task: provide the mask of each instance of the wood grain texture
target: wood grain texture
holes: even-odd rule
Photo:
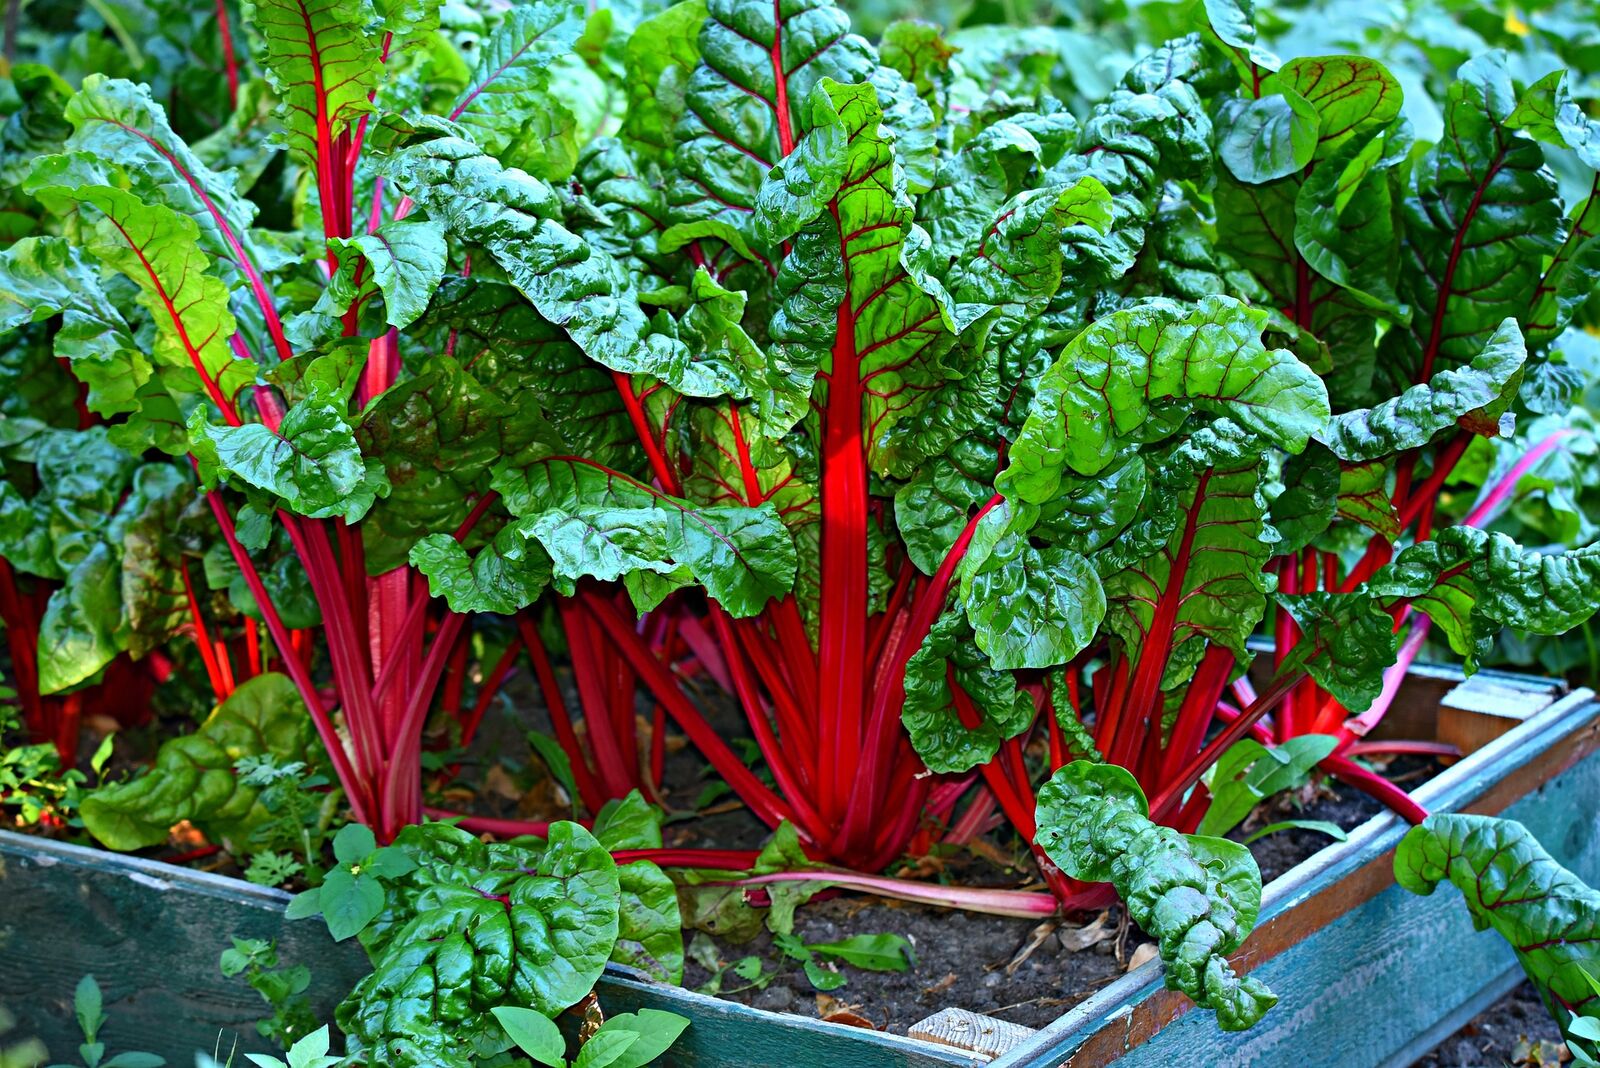
[[[1409,894],[1392,882],[1393,851],[1407,825],[1386,813],[1359,827],[1345,843],[1333,844],[1268,886],[1258,927],[1235,958],[1235,965],[1268,983],[1282,999],[1256,1029],[1231,1035],[1218,1030],[1214,1018],[1162,986],[1159,961],[1137,970],[1081,1004],[991,1068],[1086,1068],[1111,1063],[1134,1066],[1208,1065],[1343,1068],[1407,1064],[1488,1000],[1512,986],[1520,972],[1511,951],[1495,933],[1474,931],[1467,912],[1447,889],[1435,901]],[[1600,815],[1590,800],[1600,793],[1600,706],[1586,690],[1566,697],[1425,785],[1415,796],[1429,810],[1502,814],[1526,823],[1556,858],[1589,881],[1600,881]]]
[[[109,1021],[101,1036],[111,1050],[134,1049],[158,1053],[179,1067],[192,1064],[195,1050],[228,1049],[237,1036],[240,1051],[272,1052],[252,1026],[264,1013],[265,1005],[243,979],[225,980],[217,962],[231,935],[277,940],[281,962],[310,967],[319,1016],[330,1022],[336,1002],[370,969],[356,943],[334,944],[318,921],[287,922],[282,914],[289,895],[243,882],[140,859],[0,831],[0,1000],[19,1021],[10,1039],[39,1036],[56,1056],[69,1056],[80,1040],[71,1013],[72,990],[84,973],[94,974],[103,989]],[[758,1010],[639,979],[615,968],[598,985],[603,1009],[612,1013],[648,1007],[678,1012],[692,1023],[663,1063],[674,1068],[938,1068],[981,1065],[987,1059],[910,1039]]]
[[[997,1057],[1020,1045],[1034,1035],[1036,1030],[957,1007],[947,1007],[909,1027],[908,1033],[911,1037],[974,1052],[988,1059]]]
[[[1554,702],[1555,695],[1506,685],[1500,680],[1474,676],[1445,695],[1438,708],[1437,741],[1454,745],[1462,755],[1469,755],[1515,728]]]

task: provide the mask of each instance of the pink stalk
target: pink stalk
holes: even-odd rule
[[[1060,910],[1088,907],[1073,900],[1059,902],[1052,894],[1016,890],[938,885],[839,870],[796,870],[769,874],[707,885],[752,886],[789,882],[820,882],[890,898],[993,915],[1033,918],[1052,916]],[[1084,901],[1103,897],[1103,888],[1094,883],[1082,896]]]
[[[1560,441],[1579,432],[1572,428],[1564,428],[1554,432],[1543,439],[1531,449],[1498,481],[1483,492],[1471,511],[1462,521],[1463,526],[1480,527],[1493,520],[1503,506],[1515,493],[1517,484],[1521,478],[1559,445]]]
[[[1376,740],[1353,742],[1341,751],[1341,755],[1350,757],[1374,754],[1415,755],[1428,755],[1452,758],[1461,756],[1459,747],[1450,743],[1424,741],[1420,740]]]
[[[1396,697],[1408,671],[1422,648],[1431,626],[1431,620],[1425,615],[1419,615],[1398,654],[1396,662],[1385,671],[1380,695],[1366,711],[1345,721],[1340,730],[1340,738],[1352,740],[1368,733],[1381,721]]]
[[[213,491],[207,494],[208,502],[232,554],[266,622],[269,634],[279,649],[284,665],[307,707],[319,736],[334,766],[336,775],[345,789],[353,814],[358,822],[368,823],[368,800],[362,794],[363,781],[357,778],[320,693],[311,679],[305,664],[295,652],[289,630],[284,625],[251,559],[238,540],[233,522],[219,493]]]
[[[967,808],[950,828],[942,840],[945,844],[961,846],[969,843],[992,826],[995,821],[997,803],[993,794],[986,785],[980,784]]]
[[[1376,773],[1361,767],[1341,756],[1333,756],[1324,760],[1321,766],[1343,782],[1367,793],[1413,824],[1419,824],[1427,818],[1428,812],[1418,804],[1402,789]]]

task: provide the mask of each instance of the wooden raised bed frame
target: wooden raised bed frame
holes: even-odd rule
[[[1259,926],[1235,961],[1273,985],[1282,1000],[1253,1031],[1229,1036],[1162,984],[1158,961],[1135,970],[994,1060],[948,1047],[755,1009],[655,983],[614,968],[600,982],[601,1003],[614,1012],[649,1006],[679,1012],[693,1021],[666,1063],[735,1068],[923,1068],[991,1063],[995,1068],[1085,1067],[1122,1059],[1131,1065],[1293,1063],[1298,1067],[1407,1064],[1518,982],[1521,972],[1497,935],[1475,932],[1453,891],[1442,887],[1436,901],[1413,897],[1393,885],[1391,862],[1404,823],[1384,813],[1269,884]],[[69,1001],[78,978],[92,972],[104,988],[110,1021],[101,1034],[109,1049],[152,1050],[183,1066],[197,1049],[266,1049],[252,1027],[265,1006],[241,979],[223,980],[216,963],[230,936],[276,939],[282,961],[309,965],[322,1018],[367,969],[358,946],[331,944],[319,923],[284,921],[285,894],[234,879],[0,831],[0,1002],[18,1022],[0,1045],[37,1035],[60,1057],[79,1043]],[[1430,810],[1502,813],[1526,822],[1556,857],[1588,880],[1600,879],[1600,839],[1594,834],[1600,777],[1600,706],[1584,691],[1567,695],[1424,786],[1416,795]],[[1417,738],[1459,673],[1426,668],[1416,671],[1396,724]],[[1555,696],[1560,686],[1546,680],[1486,673],[1496,684]]]

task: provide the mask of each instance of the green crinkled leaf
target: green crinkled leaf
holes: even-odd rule
[[[1276,550],[1281,554],[1297,553],[1328,529],[1338,512],[1341,476],[1341,469],[1336,457],[1326,448],[1314,442],[1302,453],[1285,460],[1281,475],[1283,488],[1271,502],[1270,521],[1280,537]]]
[[[707,14],[706,0],[684,0],[641,22],[629,38],[624,53],[629,106],[622,133],[630,142],[662,153],[672,145],[672,129],[684,109],[684,97],[689,75],[699,61],[699,35]]]
[[[532,302],[544,319],[564,329],[589,357],[616,371],[655,376],[679,391],[694,396],[744,395],[740,383],[706,375],[683,342],[652,331],[639,303],[636,281],[617,259],[562,226],[560,198],[547,184],[519,170],[505,167],[444,125],[434,124],[439,135],[410,146],[382,161],[382,171],[460,239],[485,247],[506,273],[507,279]]]
[[[824,269],[814,272],[830,277],[842,256],[844,317],[839,316],[837,300],[817,317],[831,336],[837,330],[847,330],[851,348],[832,350],[832,381],[847,399],[839,418],[863,420],[869,466],[878,472],[906,476],[922,459],[942,452],[963,427],[940,402],[939,386],[957,374],[944,360],[956,341],[956,312],[948,294],[930,272],[928,236],[915,225],[900,158],[877,91],[871,84],[841,85],[825,79],[807,101],[812,121],[819,129],[837,128],[844,140],[843,169],[830,216],[820,221],[822,234],[836,230]],[[783,263],[785,273],[801,268],[814,250],[802,239]]]
[[[476,371],[497,376],[505,394],[487,388],[478,375],[468,373],[451,357],[439,354],[411,366],[413,373],[368,404],[354,435],[366,460],[383,465],[389,488],[386,498],[376,503],[361,527],[368,572],[381,573],[399,565],[419,540],[432,535],[453,535],[484,493],[491,466],[535,441],[554,441],[556,436],[525,389],[521,375],[506,373],[504,366],[476,351],[463,353],[458,343],[457,352],[473,362]],[[515,553],[514,541],[506,540],[497,551]],[[518,397],[516,405],[503,397]]]
[[[844,83],[864,82],[872,76],[875,64],[866,42],[848,32],[849,19],[836,5],[810,0],[785,0],[769,5],[741,3],[737,0],[709,0],[699,35],[699,64],[690,72],[682,91],[681,111],[674,131],[674,171],[667,184],[673,224],[716,219],[745,234],[750,244],[775,262],[775,250],[754,239],[750,211],[768,170],[811,130],[813,90],[824,78]]]
[[[121,510],[126,517],[121,533],[121,610],[127,629],[128,651],[137,659],[169,641],[190,621],[181,572],[187,553],[195,547],[191,530],[186,521],[195,498],[192,481],[176,465],[148,464],[137,470],[129,500]]]
[[[271,672],[246,681],[202,723],[195,733],[163,742],[150,773],[130,781],[100,787],[85,797],[80,810],[87,830],[109,848],[126,851],[165,842],[170,826],[182,820],[192,821],[214,839],[245,840],[252,828],[273,816],[258,803],[259,790],[242,782],[233,769],[241,757],[270,755],[283,759],[303,759],[312,740],[310,720],[291,680]]]
[[[1225,957],[1239,948],[1255,922],[1261,895],[1260,871],[1246,847],[1223,839],[1183,834],[1150,822],[1144,796],[1132,774],[1118,766],[1077,761],[1058,770],[1040,790],[1037,815],[1039,847],[1070,877],[1113,884],[1135,922],[1157,941],[1169,988],[1184,992],[1200,1006],[1213,1009],[1222,1030],[1235,1031],[1252,1027],[1278,999],[1259,979],[1238,976]]]
[[[1315,374],[1285,350],[1267,350],[1258,339],[1267,315],[1224,296],[1212,296],[1189,308],[1162,299],[1104,317],[1073,339],[1040,381],[1030,412],[1011,450],[1011,465],[1001,480],[1006,495],[1040,503],[1052,497],[1068,469],[1090,475],[1106,468],[1121,442],[1146,440],[1173,431],[1187,411],[1197,409],[1228,416],[1244,428],[1294,452],[1322,427],[1328,415],[1327,391]]]
[[[681,983],[684,965],[683,926],[675,884],[654,862],[638,860],[617,866],[621,892],[618,939],[610,957],[614,961],[640,970],[661,982]],[[596,817],[594,834],[606,849],[660,849],[662,813],[633,790],[626,798],[609,802]]]
[[[1221,420],[1152,463],[1151,488],[1131,529],[1097,557],[1105,589],[1108,628],[1120,638],[1130,659],[1139,660],[1154,640],[1167,665],[1162,687],[1169,690],[1182,683],[1198,664],[1208,644],[1225,646],[1242,662],[1248,661],[1244,644],[1266,611],[1263,569],[1274,550],[1265,521],[1258,443]]]
[[[217,426],[206,422],[198,409],[191,423],[191,443],[203,476],[211,483],[219,476],[239,481],[277,497],[289,509],[308,518],[341,518],[354,523],[367,513],[377,496],[389,491],[384,475],[362,456],[342,404],[320,384],[288,411],[276,433],[263,425]]]
[[[635,479],[574,456],[552,456],[526,461],[511,459],[497,468],[492,482],[513,514],[526,519],[526,530],[552,557],[556,587],[570,593],[574,580],[586,576],[609,582],[637,569],[667,575],[684,566],[733,617],[756,614],[771,598],[784,596],[793,586],[796,566],[794,543],[770,501],[756,507],[729,505],[696,506],[663,493]]]
[[[437,291],[444,271],[448,252],[443,227],[436,222],[406,218],[383,223],[375,232],[346,239],[335,238],[329,242],[329,249],[340,258],[340,270],[330,282],[324,298],[339,312],[362,297],[361,288],[351,276],[358,270],[383,293],[386,323],[392,327],[403,329],[420,317]]]
[[[440,824],[407,827],[393,843],[415,863],[409,871],[389,881],[386,913],[362,935],[375,968],[338,1008],[337,1021],[356,1047],[380,1053],[384,1062],[402,1068],[470,1068],[476,1055],[487,1056],[505,1047],[504,1031],[492,1013],[497,1006],[520,1006],[552,1018],[589,993],[602,971],[618,935],[619,871],[606,850],[590,833],[574,823],[552,823],[547,840],[524,838],[500,845],[485,845],[464,831]]]
[[[52,593],[39,625],[38,654],[38,683],[41,693],[52,693],[74,686],[95,675],[125,648],[126,636],[121,627],[120,570],[116,552],[104,543],[97,545],[67,574],[64,587]]]
[[[445,597],[452,611],[462,613],[482,612],[510,614],[534,602],[551,580],[551,560],[539,544],[531,539],[526,523],[515,523],[502,527],[486,545],[473,555],[449,534],[431,534],[419,540],[409,553],[409,562],[427,578],[431,595]]]
[[[1298,595],[1276,594],[1277,602],[1294,618],[1303,635],[1279,671],[1304,669],[1345,708],[1358,712],[1369,707],[1381,693],[1383,671],[1395,662],[1398,648],[1393,617],[1370,597],[1321,592]]]
[[[1506,318],[1525,315],[1537,294],[1545,258],[1556,252],[1563,234],[1558,190],[1538,144],[1505,125],[1518,102],[1503,53],[1488,53],[1465,64],[1450,91],[1443,136],[1412,168],[1412,186],[1401,207],[1405,238],[1402,248],[1400,296],[1415,308],[1410,331],[1391,331],[1378,364],[1385,381],[1408,385],[1439,370],[1469,363]]]
[[[4,522],[0,522],[0,553],[18,570],[49,579],[62,579],[89,555],[92,549],[114,535],[106,519],[118,510],[118,504],[137,468],[135,458],[110,440],[110,434],[103,426],[77,432],[42,429],[29,439],[38,490],[29,500],[13,485],[5,482]]]
[[[544,149],[534,142],[549,127],[529,119],[538,113],[566,112],[563,98],[549,91],[554,61],[569,54],[584,26],[575,6],[543,1],[512,6],[491,35],[477,49],[476,67],[448,117],[459,124],[479,147],[503,162],[531,168]],[[551,178],[565,178],[565,173],[554,173]]]
[[[256,378],[255,364],[236,355],[228,342],[238,327],[229,307],[228,287],[210,272],[211,261],[199,245],[199,230],[192,219],[160,204],[147,204],[125,190],[108,185],[74,184],[88,178],[74,167],[79,157],[57,157],[42,160],[30,179],[30,188],[45,202],[63,210],[88,208],[96,223],[84,247],[101,262],[131,279],[140,289],[139,301],[157,325],[152,359],[167,393],[205,393],[229,403]]]
[[[1366,526],[1380,536],[1393,540],[1398,538],[1401,530],[1398,513],[1388,487],[1388,465],[1383,461],[1370,461],[1363,464],[1339,464],[1339,478],[1336,508],[1338,516]]]
[[[1554,860],[1526,828],[1516,821],[1485,816],[1441,813],[1410,829],[1397,847],[1394,863],[1395,881],[1415,894],[1430,895],[1440,882],[1448,881],[1460,891],[1477,930],[1492,928],[1508,942],[1569,1043],[1582,1040],[1581,1048],[1591,1059],[1600,1053],[1593,1031],[1579,1026],[1581,1021],[1600,1019],[1600,998],[1593,979],[1600,970],[1595,948],[1600,917],[1600,894]]]
[[[476,408],[489,403],[471,383],[475,382],[513,408],[505,437],[509,441],[529,440],[549,432],[572,452],[622,470],[634,471],[640,461],[637,438],[609,370],[592,362],[560,329],[545,322],[512,286],[479,278],[446,278],[428,314],[418,324],[440,349],[447,349],[453,335],[455,359],[471,376],[458,384],[449,376],[432,388],[443,386]],[[479,425],[495,427],[496,423],[470,419],[464,415],[451,420],[463,430]],[[453,478],[461,460],[448,460],[443,473]],[[416,400],[407,403],[408,414],[417,406],[439,407],[431,401]],[[475,487],[479,482],[475,471],[467,476]],[[386,454],[396,446],[390,442],[380,449]],[[445,366],[436,356],[429,362],[438,367]],[[439,453],[456,452],[454,443]],[[460,431],[448,431],[445,442]]]
[[[171,128],[166,111],[153,99],[148,85],[91,75],[73,97],[64,115],[76,128],[65,149],[113,161],[130,180],[130,189],[147,203],[160,203],[194,220],[202,249],[211,260],[243,268],[243,256],[255,256],[250,230],[257,213],[256,205],[240,194],[231,174],[212,170]]]
[[[1600,546],[1547,554],[1524,548],[1508,535],[1458,525],[1438,532],[1433,539],[1405,548],[1364,586],[1368,594],[1385,598],[1404,598],[1441,628],[1470,671],[1485,654],[1502,626],[1536,634],[1561,634],[1578,626],[1600,609]]]
[[[1427,383],[1415,386],[1376,407],[1342,413],[1332,418],[1319,438],[1341,461],[1359,463],[1422,447],[1441,432],[1461,425],[1475,432],[1490,435],[1508,433],[1510,414],[1500,414],[1516,393],[1527,354],[1522,334],[1515,320],[1506,319],[1489,338],[1482,351],[1467,365],[1437,372]]]
[[[972,627],[960,612],[946,612],[938,618],[925,640],[907,663],[901,720],[919,757],[932,772],[959,773],[988,762],[997,754],[1001,742],[1026,730],[1035,716],[1032,701],[1009,672],[996,670],[974,644]]]
[[[884,30],[878,49],[880,62],[898,72],[929,103],[937,117],[942,117],[945,109],[943,101],[952,80],[951,61],[959,50],[947,42],[941,28],[934,23],[907,18],[890,23]]]
[[[88,387],[86,403],[97,415],[110,416],[138,409],[137,387],[152,375],[151,362],[102,286],[97,269],[65,239],[53,237],[25,237],[0,252],[0,333],[8,333],[28,324],[60,315],[64,318],[53,339],[54,354],[71,362],[73,374]]]
[[[1054,546],[1036,548],[1024,535],[1007,529],[1009,509],[1002,507],[990,511],[982,521],[959,568],[961,601],[974,630],[974,641],[998,670],[1053,667],[1067,662],[1092,641],[1106,610],[1105,594],[1093,566],[1081,554]]]

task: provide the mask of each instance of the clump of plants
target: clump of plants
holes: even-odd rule
[[[1600,608],[1600,557],[1583,501],[1594,484],[1591,388],[1600,131],[1578,79],[1488,52],[1459,67],[1436,103],[1442,132],[1420,138],[1399,76],[1370,55],[1273,56],[1243,5],[1199,3],[1102,86],[1017,32],[894,21],[869,43],[838,5],[699,0],[639,7],[268,0],[206,27],[220,48],[204,100],[233,110],[209,123],[131,53],[101,73],[18,63],[0,157],[11,226],[1,249],[0,599],[24,729],[70,768],[84,722],[114,692],[130,719],[148,719],[156,686],[200,696],[142,771],[72,799],[89,834],[117,850],[158,846],[181,821],[243,858],[254,881],[302,887],[293,909],[364,945],[374,969],[338,1011],[353,1056],[387,1064],[562,1063],[550,1020],[585,998],[608,959],[681,981],[684,910],[709,883],[761,887],[784,912],[824,882],[1006,914],[1043,916],[1121,901],[1158,946],[1169,981],[1233,1030],[1254,1025],[1276,996],[1227,962],[1256,922],[1261,876],[1247,848],[1223,837],[1262,799],[1323,768],[1421,823],[1428,813],[1357,757],[1431,633],[1472,669],[1511,634],[1561,636]],[[584,822],[486,820],[446,804],[431,773],[465,753],[524,654],[555,743],[538,750]],[[660,811],[670,724],[773,836],[764,851],[663,844]],[[1044,892],[932,885],[878,875],[909,854],[969,841],[1003,822],[1028,846]],[[577,1063],[643,1063],[673,1037],[663,1023],[617,1017],[590,1036]],[[43,775],[42,748],[0,764],[5,804]],[[259,945],[229,965],[286,998]],[[741,714],[731,731],[708,692]]]

